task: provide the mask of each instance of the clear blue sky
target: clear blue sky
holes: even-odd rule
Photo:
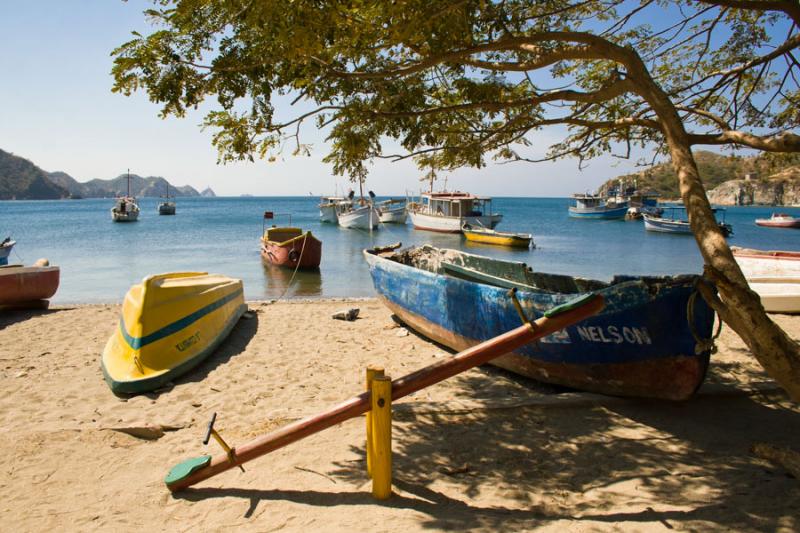
[[[111,93],[111,50],[131,38],[130,31],[150,32],[141,11],[152,4],[143,0],[80,0],[72,3],[61,0],[16,1],[0,0],[0,106],[0,148],[28,159],[47,171],[62,170],[80,181],[112,178],[127,171],[144,176],[163,176],[176,185],[191,185],[199,189],[210,186],[220,195],[281,195],[330,194],[337,180],[341,191],[346,179],[333,177],[330,167],[320,161],[327,152],[323,136],[306,129],[305,141],[315,144],[312,158],[285,156],[284,161],[217,165],[210,131],[200,131],[203,109],[182,119],[159,119],[157,106],[149,102],[144,92],[127,97]],[[493,165],[480,169],[461,169],[448,175],[448,188],[498,196],[563,196],[595,188],[608,178],[633,170],[633,164],[609,157],[593,161],[582,173],[573,159],[556,163]],[[380,161],[373,166],[366,186],[381,196],[419,190],[419,172],[412,162],[394,163]],[[560,135],[559,130],[552,129],[531,138],[540,156]]]

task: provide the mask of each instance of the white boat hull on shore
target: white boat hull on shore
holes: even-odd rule
[[[499,214],[476,216],[446,216],[432,215],[419,212],[410,211],[408,214],[415,229],[449,233],[460,233],[465,223],[475,227],[484,227],[489,229],[493,229],[499,224],[503,217]]]
[[[378,210],[371,206],[362,207],[343,212],[338,213],[338,222],[340,226],[347,228],[368,230],[377,228],[380,218]]]
[[[800,277],[792,278],[781,278],[767,277],[765,278],[749,278],[748,283],[751,289],[758,294],[765,311],[773,313],[800,313]]]
[[[732,247],[731,249],[736,260],[746,278],[800,278],[800,252],[780,251],[769,251]]]

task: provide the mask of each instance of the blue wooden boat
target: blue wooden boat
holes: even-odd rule
[[[572,196],[577,205],[569,207],[569,216],[575,218],[604,219],[621,219],[625,217],[628,209],[628,202],[619,202],[598,196],[587,194],[577,194]]]
[[[700,297],[693,297],[699,276],[649,277],[617,276],[609,282],[534,272],[523,263],[498,260],[453,250],[425,246],[403,250],[391,248],[364,251],[377,294],[394,314],[413,329],[433,340],[456,350],[462,350],[519,326],[520,318],[507,294],[510,287],[518,289],[518,298],[530,319],[541,317],[548,309],[590,292],[597,292],[605,298],[606,307],[600,314],[495,360],[492,364],[541,381],[598,393],[680,400],[689,398],[703,382],[709,361],[710,345],[702,341],[711,337],[714,313]]]

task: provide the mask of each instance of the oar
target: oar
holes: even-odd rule
[[[605,306],[601,295],[590,294],[552,309],[541,318],[530,324],[522,314],[523,325],[515,329],[479,344],[444,360],[392,381],[392,401],[398,399],[510,352],[526,344],[551,334],[597,313]],[[187,460],[175,466],[166,477],[165,481],[170,491],[178,491],[313,434],[367,412],[370,408],[370,392],[365,392],[321,413],[290,424],[213,458],[206,456]],[[511,294],[519,311],[521,311],[512,289]]]

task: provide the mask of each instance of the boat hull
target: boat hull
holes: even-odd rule
[[[664,219],[650,216],[645,214],[643,216],[645,229],[649,231],[678,234],[692,234],[691,228],[688,222]]]
[[[748,283],[751,289],[758,294],[765,311],[773,313],[778,313],[795,314],[800,313],[800,277],[795,278],[752,278],[748,279]]]
[[[607,301],[606,309],[599,314],[559,333],[494,360],[492,364],[541,381],[606,394],[682,400],[691,396],[703,381],[709,360],[709,351],[695,354],[695,341],[687,320],[687,303],[693,291],[694,277],[685,276],[658,284],[632,278],[599,291]],[[455,350],[461,350],[520,326],[520,320],[506,289],[431,272],[365,253],[376,290],[381,300],[404,322],[424,335]],[[521,289],[517,294],[525,312],[532,319],[538,318],[548,309],[576,297],[577,293],[554,294]],[[714,314],[700,298],[695,298],[693,313],[693,326],[699,337],[710,338]]]
[[[569,216],[573,218],[592,219],[603,219],[607,220],[616,219],[623,219],[628,211],[628,205],[623,205],[625,206],[610,208],[603,207],[595,208],[585,208],[569,207]]]
[[[338,213],[338,223],[341,227],[356,229],[363,229],[367,230],[376,228],[380,220],[380,215],[377,209],[369,206],[365,206],[345,212]]]
[[[800,228],[800,218],[796,218],[789,220],[759,219],[755,219],[755,224],[761,226],[765,227],[780,228]]]
[[[532,236],[528,234],[517,234],[501,232],[486,232],[478,230],[472,230],[464,228],[463,233],[465,237],[468,241],[494,245],[501,246],[523,248],[529,248],[532,240]]]
[[[175,215],[176,211],[176,205],[173,203],[161,203],[158,207],[158,215]]]
[[[17,241],[9,241],[4,244],[0,245],[0,266],[8,264],[8,258],[13,248]]]
[[[731,247],[734,257],[746,278],[800,278],[800,252],[780,251],[768,251]]]
[[[379,217],[380,222],[385,223],[390,223],[405,224],[407,219],[407,211],[405,206],[397,208],[379,209],[380,214]]]
[[[101,361],[104,378],[114,393],[132,394],[152,390],[162,386],[190,370],[210,355],[228,335],[246,309],[241,280],[202,273],[172,273],[149,277],[131,288],[126,295],[119,325],[105,346]]]
[[[476,216],[466,216],[462,217],[452,216],[437,216],[418,212],[410,211],[408,215],[415,229],[446,233],[461,233],[462,227],[466,224],[477,226],[482,226],[491,229],[495,227],[501,222],[503,217],[499,214]]]
[[[51,298],[57,291],[60,280],[60,269],[56,266],[37,267],[5,266],[0,269],[0,306],[9,306],[22,305]]]
[[[261,254],[264,260],[274,265],[289,268],[313,269],[319,267],[321,261],[322,247],[322,242],[315,238],[311,232],[307,231],[299,236],[283,242],[279,242],[262,239],[262,245]]]
[[[335,204],[331,204],[329,205],[320,205],[319,210],[320,222],[325,223],[338,224]]]

